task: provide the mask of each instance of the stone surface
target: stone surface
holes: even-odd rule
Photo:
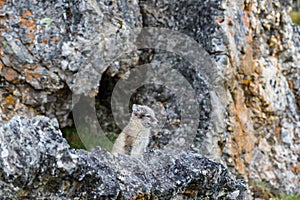
[[[68,3],[62,0],[42,2],[28,0],[13,3],[5,2],[1,3],[1,43],[0,74],[6,87],[0,87],[0,94],[5,100],[1,107],[0,121],[6,121],[17,113],[33,116],[38,113],[57,118],[62,126],[70,124],[67,118],[72,107],[71,93],[93,95],[97,94],[101,75],[108,67],[113,58],[126,51],[131,42],[123,41],[129,39],[129,31],[141,26],[141,17],[137,1],[111,1],[101,1],[97,2],[91,1],[72,1]],[[127,68],[132,64],[137,62],[137,53],[132,53],[131,58],[127,64]],[[112,67],[117,67],[118,71],[126,69],[123,63],[122,67],[115,63]],[[123,56],[124,64],[127,56]]]
[[[0,195],[1,199],[35,199],[40,198],[63,199],[131,199],[188,199],[193,198],[200,199],[204,198],[215,199],[243,199],[246,187],[243,181],[231,179],[227,170],[220,164],[208,159],[197,153],[178,151],[165,151],[157,150],[150,153],[142,160],[131,158],[125,155],[117,157],[100,148],[95,148],[92,152],[70,149],[68,144],[61,134],[57,120],[51,120],[46,117],[38,116],[30,120],[25,117],[14,117],[6,124],[0,127]]]
[[[222,97],[227,100],[225,116],[226,129],[220,135],[212,128],[215,116],[203,122],[209,129],[198,133],[195,142],[196,151],[204,152],[214,158],[221,158],[235,173],[244,176],[251,186],[261,182],[267,185],[272,194],[299,192],[299,171],[295,170],[299,164],[299,140],[298,134],[299,112],[299,58],[299,26],[293,25],[289,16],[291,1],[202,1],[198,2],[192,1],[165,1],[144,1],[140,3],[144,24],[151,26],[164,27],[183,32],[197,40],[217,63],[217,69],[223,73],[227,94]],[[212,112],[215,106],[209,98],[205,98],[212,104]],[[188,63],[182,69],[187,72]],[[218,143],[218,149],[211,148]],[[281,151],[273,151],[280,146]],[[203,87],[203,83],[195,83],[199,85]],[[190,18],[185,18],[187,12]]]
[[[135,103],[154,104],[166,119],[165,126],[154,135],[149,148],[192,150],[222,162],[235,175],[242,176],[251,187],[262,183],[272,194],[295,193],[300,190],[299,180],[300,138],[300,69],[299,65],[300,45],[300,28],[293,24],[289,16],[291,1],[270,0],[241,0],[235,1],[189,0],[125,1],[121,0],[105,1],[28,1],[16,2],[0,1],[0,97],[0,124],[4,123],[17,114],[24,114],[30,117],[40,114],[57,118],[62,127],[72,123],[68,116],[72,108],[71,101],[71,94],[84,94],[94,96],[101,100],[100,105],[105,112],[98,111],[100,122],[107,126],[109,131],[117,131],[116,125],[111,122],[112,115],[107,114],[110,109],[110,98],[107,91],[111,92],[119,78],[129,77],[129,70],[139,64],[164,62],[174,64],[174,68],[181,72],[193,87],[200,107],[198,131],[190,136],[186,128],[181,126],[180,113],[172,92],[156,86],[147,86],[133,98]],[[159,50],[137,50],[131,39],[131,33],[139,28],[150,26],[179,31],[196,40],[208,52],[207,56],[217,62],[208,71],[198,66],[192,66],[187,59]],[[249,193],[248,198],[265,198],[257,193]],[[217,79],[207,80],[206,74],[214,74]],[[115,54],[127,52],[114,61]]]

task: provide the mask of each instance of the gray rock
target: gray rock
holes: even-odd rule
[[[294,125],[292,123],[284,122],[283,121],[281,132],[281,138],[282,142],[286,143],[287,144],[292,144],[294,138],[292,132],[293,134]]]
[[[239,0],[235,1],[215,0],[163,0],[131,1],[119,0],[79,1],[73,0],[41,1],[26,0],[0,3],[0,99],[0,125],[16,115],[26,115],[30,117],[41,114],[51,118],[57,118],[62,128],[73,123],[68,117],[72,107],[72,94],[82,94],[109,99],[100,105],[105,107],[105,112],[99,113],[100,120],[113,133],[117,132],[116,124],[112,125],[112,115],[108,116],[110,109],[110,97],[105,97],[108,88],[113,89],[112,83],[129,76],[131,69],[145,63],[168,62],[185,77],[194,88],[200,110],[197,131],[191,131],[190,127],[178,128],[181,123],[177,105],[171,99],[173,93],[168,91],[157,92],[161,87],[147,86],[146,90],[154,95],[141,95],[134,98],[137,102],[153,104],[154,100],[166,110],[166,127],[153,137],[149,148],[193,150],[214,159],[223,161],[234,175],[242,175],[246,180],[254,182],[264,180],[273,192],[291,194],[299,191],[299,154],[300,128],[299,123],[300,89],[300,28],[292,23],[289,13],[292,0]],[[188,59],[158,50],[137,50],[131,34],[140,28],[149,26],[179,31],[200,43],[207,52],[204,58],[216,60],[216,65],[193,66],[189,62],[197,51],[191,43],[181,43],[177,49],[184,49]],[[176,41],[178,37],[174,34],[156,38],[163,41]],[[279,177],[275,180],[266,168]],[[102,82],[103,78],[111,79],[108,83]],[[256,161],[265,163],[259,165]]]
[[[8,114],[0,116],[0,120],[6,121],[17,113],[21,115],[33,116],[37,113],[57,118],[63,127],[71,123],[67,118],[72,107],[71,92],[76,94],[95,95],[98,91],[99,82],[104,71],[108,69],[111,61],[125,52],[136,50],[131,45],[129,33],[142,25],[141,17],[137,1],[128,2],[124,1],[74,1],[66,2],[62,0],[41,2],[42,1],[30,1],[26,0],[15,3],[7,3],[1,4],[2,9],[1,16],[1,54],[0,60],[4,65],[4,71],[1,67],[0,75],[6,79],[5,87],[0,87],[0,94],[12,94],[14,103],[18,100],[18,104],[11,109],[7,109],[7,105],[1,106],[0,110]],[[135,52],[122,58],[128,63],[117,67],[125,71],[132,65],[137,62],[139,53]],[[22,95],[18,96],[10,93],[17,90]],[[36,94],[37,90],[40,94]]]
[[[157,199],[171,199],[176,197],[186,199],[201,199],[207,197],[211,199],[243,199],[246,186],[243,181],[231,179],[229,173],[222,165],[193,152],[155,150],[146,155],[144,160],[139,160],[123,155],[116,157],[97,146],[92,152],[71,149],[59,130],[57,121],[42,116],[38,116],[30,120],[25,117],[16,116],[7,123],[0,127],[0,199],[35,199],[39,198],[56,199],[73,199],[77,197],[81,199],[128,199],[132,198]]]

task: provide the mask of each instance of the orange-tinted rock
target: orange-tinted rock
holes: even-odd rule
[[[7,81],[11,81],[10,82],[15,80],[16,78],[17,80],[18,74],[15,70],[14,70],[11,68],[3,68],[2,70],[1,68],[0,75],[4,76],[4,77]]]
[[[8,96],[7,96],[3,98],[2,97],[1,105],[0,103],[1,107],[3,107],[5,109],[13,109],[15,105],[15,101],[16,101],[14,97],[10,95]]]
[[[253,67],[254,66],[253,57],[253,51],[251,46],[249,45],[247,45],[246,54],[245,52],[244,58],[241,62],[241,67],[238,69],[241,70],[241,73],[247,76],[248,74],[248,76],[252,75],[255,70]]]

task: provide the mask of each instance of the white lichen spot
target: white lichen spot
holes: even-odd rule
[[[8,157],[9,153],[10,152],[6,149],[3,149],[1,153],[1,157],[3,158]]]

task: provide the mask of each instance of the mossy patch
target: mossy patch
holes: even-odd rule
[[[290,14],[291,17],[293,22],[299,25],[300,25],[300,12],[294,11],[293,10]]]
[[[300,194],[291,195],[281,194],[274,194],[274,190],[273,193],[270,187],[269,187],[267,183],[261,182],[258,182],[254,183],[250,183],[250,187],[251,186],[254,193],[254,197],[257,198],[267,199],[282,200],[300,200]]]
[[[66,127],[62,129],[63,136],[68,142],[71,147],[71,148],[80,149],[86,149],[81,140],[79,136],[78,135],[76,128],[72,127]]]
[[[101,136],[92,134],[87,126],[82,126],[77,128],[73,127],[66,127],[62,129],[63,136],[64,136],[72,148],[79,149],[84,149],[91,150],[94,146],[99,146],[107,150],[107,151],[111,151],[113,144],[117,137],[117,134],[113,133],[109,133],[104,136]]]
[[[300,194],[296,195],[291,195],[279,197],[275,197],[275,200],[300,200]]]

